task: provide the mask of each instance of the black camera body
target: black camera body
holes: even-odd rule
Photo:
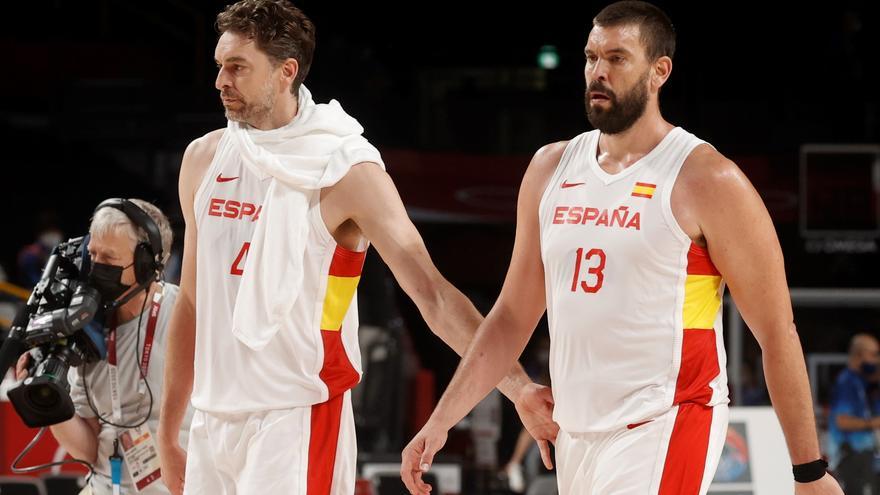
[[[24,351],[37,348],[29,376],[22,384],[7,393],[18,414],[29,428],[52,425],[72,418],[74,414],[67,374],[69,368],[103,359],[106,354],[105,332],[101,323],[101,298],[97,290],[87,284],[86,276],[89,270],[89,257],[86,250],[88,236],[71,239],[58,245],[48,260],[40,281],[35,287],[24,308],[18,313],[0,350],[0,378]]]

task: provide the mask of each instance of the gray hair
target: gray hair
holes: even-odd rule
[[[139,243],[144,242],[149,245],[149,238],[147,233],[144,229],[137,227],[125,213],[115,208],[107,207],[98,210],[92,219],[88,232],[95,237],[101,237],[111,233],[126,235],[132,242],[132,249]],[[170,255],[173,233],[167,218],[158,207],[146,201],[139,199],[128,199],[139,207],[153,220],[159,231],[163,254],[162,262],[166,263]]]

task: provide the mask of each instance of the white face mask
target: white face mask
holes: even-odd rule
[[[58,245],[63,239],[61,232],[56,230],[50,230],[44,232],[40,234],[38,238],[38,242],[47,248],[52,249]]]

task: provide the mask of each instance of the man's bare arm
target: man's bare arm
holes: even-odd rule
[[[402,456],[401,476],[410,493],[427,494],[431,488],[421,480],[421,473],[428,469],[435,454],[445,444],[446,432],[454,425],[484,397],[521,353],[546,307],[543,264],[540,251],[540,229],[538,213],[540,199],[565,147],[564,142],[543,147],[534,157],[523,179],[518,201],[516,238],[511,263],[500,295],[496,303],[479,328],[450,383],[428,422],[405,449]]]
[[[183,491],[186,456],[179,444],[179,432],[189,404],[193,385],[193,372],[196,324],[196,268],[197,234],[194,210],[194,196],[213,157],[214,151],[222,131],[215,131],[190,143],[184,154],[180,171],[179,188],[180,203],[186,225],[180,289],[169,324],[166,348],[163,394],[157,439],[164,482],[173,495],[181,495]]]
[[[807,373],[799,338],[794,323],[782,252],[770,217],[758,193],[736,165],[713,150],[704,149],[695,151],[682,172],[696,186],[688,189],[693,199],[700,228],[706,240],[711,258],[725,279],[744,320],[753,332],[763,351],[763,364],[771,398],[786,438],[792,462],[798,464],[820,459],[820,454]]]
[[[433,263],[419,233],[409,218],[391,178],[375,164],[365,163],[354,166],[346,177],[327,192],[322,198],[322,211],[332,210],[343,212],[355,222],[365,237],[369,239],[389,267],[402,288],[418,307],[430,329],[459,355],[463,355],[483,317],[466,297],[442,276]],[[497,387],[514,402],[521,387],[532,382],[518,364],[514,364]]]
[[[57,441],[73,458],[83,460],[94,464],[97,460],[98,446],[98,436],[101,428],[96,417],[84,418],[75,414],[71,419],[55,425],[50,426],[50,430]]]

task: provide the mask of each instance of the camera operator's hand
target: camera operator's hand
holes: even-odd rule
[[[15,369],[15,376],[16,380],[23,380],[29,376],[29,372],[28,370],[30,362],[31,356],[29,352],[25,352],[25,353],[21,355],[17,362]]]
[[[182,495],[184,491],[184,481],[186,465],[186,452],[181,448],[179,443],[176,438],[172,440],[164,439],[160,436],[157,444],[160,458],[162,478],[166,486],[172,495]]]

